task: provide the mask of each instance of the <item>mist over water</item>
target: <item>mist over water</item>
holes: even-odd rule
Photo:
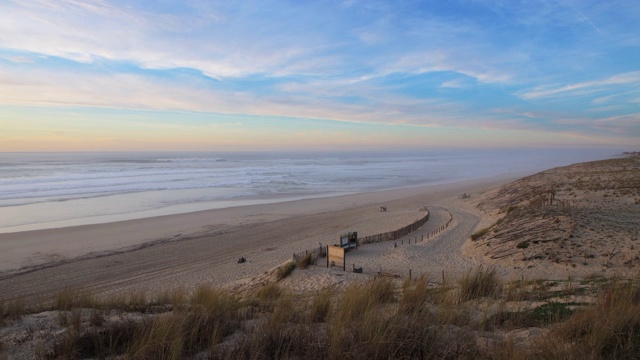
[[[0,153],[0,233],[113,221],[225,207],[363,192],[420,185],[448,183],[509,173],[530,173],[578,162],[608,158],[620,152],[613,150],[564,149],[560,150],[474,150],[403,152],[323,152],[284,152],[250,153],[214,152],[202,153]]]

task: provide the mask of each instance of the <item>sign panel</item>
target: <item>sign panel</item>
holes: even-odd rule
[[[352,248],[357,248],[358,243],[357,236],[357,232],[348,232],[350,233],[342,234],[340,237],[340,246],[348,250]]]
[[[327,267],[335,266],[342,267],[344,272],[346,270],[345,253],[345,249],[339,246],[335,246],[327,245]]]

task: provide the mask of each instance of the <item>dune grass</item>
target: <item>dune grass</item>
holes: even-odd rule
[[[178,359],[191,357],[237,359],[298,358],[310,359],[369,358],[442,359],[506,359],[637,358],[640,353],[640,284],[635,281],[613,280],[591,284],[534,280],[503,283],[492,269],[477,268],[455,282],[434,283],[426,277],[400,282],[394,279],[380,278],[369,282],[349,285],[339,291],[327,288],[311,296],[290,294],[273,282],[241,298],[220,289],[202,286],[189,293],[178,289],[175,294],[164,293],[155,297],[137,292],[110,299],[98,299],[85,292],[66,289],[57,296],[52,306],[58,308],[60,325],[68,329],[57,337],[52,350],[44,358],[88,358]],[[489,335],[490,342],[478,339],[483,333],[506,334],[532,327],[549,329],[548,334],[534,337],[529,344],[513,340],[507,335]],[[4,322],[15,322],[30,311],[21,302],[0,302]],[[576,286],[589,286],[601,292],[593,304],[575,302],[572,297]],[[529,303],[535,301],[530,307],[506,307],[507,302]],[[113,304],[122,307],[115,314]],[[139,311],[145,305],[149,310]]]
[[[623,283],[613,282],[600,295],[595,305],[583,308],[553,329],[551,335],[540,342],[540,352],[543,357],[560,358],[625,359],[639,358],[640,354],[640,287],[637,282]]]
[[[318,292],[312,301],[310,308],[310,312],[309,316],[311,322],[325,322],[329,313],[332,303],[332,299],[335,293],[329,287]]]
[[[471,236],[471,240],[475,241],[476,240],[477,240],[486,234],[491,230],[491,227],[487,227],[474,232]]]
[[[29,310],[24,299],[20,298],[9,301],[0,300],[0,326],[7,320],[18,320],[22,318],[26,314],[30,311]]]
[[[459,280],[460,288],[460,297],[461,301],[466,301],[478,298],[490,296],[495,297],[502,293],[502,284],[497,274],[495,269],[485,269],[480,267],[474,271],[470,271]]]
[[[297,260],[296,266],[300,269],[306,269],[309,265],[313,264],[315,260],[313,252],[307,254],[298,261]]]
[[[296,266],[296,262],[292,261],[289,261],[280,267],[277,272],[276,277],[277,275],[277,280],[279,281],[285,278],[291,274],[295,269],[297,265]]]

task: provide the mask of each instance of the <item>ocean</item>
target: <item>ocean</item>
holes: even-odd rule
[[[132,219],[210,209],[320,197],[423,185],[449,183],[509,173],[529,173],[582,161],[602,159],[616,155],[613,150],[475,150],[403,152],[271,152],[95,153],[0,153],[0,233],[52,228]]]

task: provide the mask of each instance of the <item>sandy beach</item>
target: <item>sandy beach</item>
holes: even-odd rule
[[[512,180],[512,175],[458,183],[374,192],[335,197],[214,210],[105,224],[101,224],[0,235],[0,285],[5,299],[21,297],[37,298],[48,296],[66,288],[85,288],[97,293],[127,292],[133,290],[158,291],[179,288],[190,289],[199,284],[223,285],[240,281],[264,272],[290,259],[293,253],[336,242],[340,234],[349,231],[358,231],[361,237],[398,229],[418,219],[422,207],[429,206],[433,213],[432,220],[424,227],[426,232],[442,220],[438,206],[451,208],[460,194],[478,192]],[[462,241],[467,238],[478,220],[474,217],[470,223],[464,222],[464,228],[458,236]],[[386,204],[389,210],[381,213],[379,206]],[[237,264],[240,257],[248,259],[247,263]],[[372,269],[376,264],[365,264]]]
[[[613,285],[637,275],[637,255],[640,165],[638,158],[620,158],[555,168],[515,180],[506,176],[483,180],[217,210],[107,224],[0,235],[3,271],[0,277],[1,298],[6,304],[5,313],[14,317],[0,332],[2,343],[9,344],[11,353],[28,359],[40,351],[55,352],[63,336],[111,336],[101,331],[106,321],[112,330],[124,326],[144,326],[150,321],[172,324],[201,310],[204,302],[217,309],[226,297],[246,307],[236,313],[248,316],[247,324],[255,324],[255,319],[273,319],[279,310],[255,307],[270,300],[290,313],[294,300],[305,312],[325,296],[353,296],[355,290],[365,293],[366,304],[384,288],[394,302],[374,308],[386,317],[389,309],[401,310],[421,288],[430,300],[418,298],[419,306],[428,306],[428,319],[419,321],[418,328],[442,312],[443,329],[453,329],[473,340],[478,349],[491,350],[490,344],[518,343],[512,351],[538,351],[535,342],[552,334],[557,315],[537,319],[536,311],[554,306],[573,311],[575,306],[596,306],[605,281]],[[326,266],[324,257],[315,265],[291,262],[292,254],[338,242],[340,234],[357,230],[360,237],[394,231],[417,222],[423,225],[407,235],[390,240],[363,244],[346,255],[346,269]],[[249,325],[229,336],[218,346],[239,346],[238,340],[255,329]],[[531,318],[503,326],[497,317],[517,313]],[[318,336],[317,329],[335,319],[328,318],[322,323],[310,323],[309,331]],[[583,314],[599,317],[603,310],[584,308]],[[631,300],[637,307],[637,291],[630,288]],[[629,307],[603,315],[626,314]],[[38,311],[25,314],[25,305]],[[79,335],[70,329],[86,329]],[[479,288],[492,291],[478,295]],[[72,308],[72,304],[93,309]],[[301,325],[284,321],[287,326]],[[480,284],[494,284],[487,289]]]
[[[66,288],[86,289],[104,296],[137,291],[152,293],[182,289],[189,291],[200,285],[222,286],[240,293],[252,291],[273,280],[274,269],[291,259],[293,254],[336,243],[342,233],[356,231],[360,237],[394,231],[417,221],[429,211],[430,219],[415,232],[396,240],[364,245],[346,256],[347,272],[320,266],[297,272],[280,284],[296,293],[312,293],[321,289],[375,277],[380,272],[406,277],[425,276],[440,282],[443,276],[454,279],[480,266],[491,266],[504,279],[536,278],[563,279],[599,274],[610,276],[634,271],[634,243],[637,239],[637,195],[634,191],[618,193],[620,186],[610,182],[621,166],[638,166],[633,160],[611,160],[549,170],[529,177],[506,175],[481,180],[356,194],[351,195],[213,210],[120,222],[0,235],[0,286],[3,299],[26,298],[34,300],[48,298]],[[590,233],[592,226],[581,218],[593,220],[600,212],[620,214],[616,227],[611,227],[607,236],[617,236],[619,242],[612,244]],[[594,190],[593,186],[582,190],[580,182],[570,186],[579,172],[596,173],[606,188]],[[615,178],[622,184],[634,184],[638,175],[633,171],[626,171],[628,178]],[[542,203],[536,199],[546,199],[554,185],[559,203]],[[496,228],[478,241],[469,240],[474,231]],[[526,237],[501,238],[502,234],[515,234],[528,228]],[[537,235],[536,226],[545,229],[548,239]],[[363,268],[362,274],[354,275],[351,267]],[[556,209],[560,204],[571,204],[572,208]],[[599,207],[590,205],[596,195],[598,199]],[[380,205],[387,205],[388,211],[380,211]],[[508,233],[500,229],[509,225]],[[242,256],[247,262],[237,263]],[[618,255],[626,247],[630,251]]]

